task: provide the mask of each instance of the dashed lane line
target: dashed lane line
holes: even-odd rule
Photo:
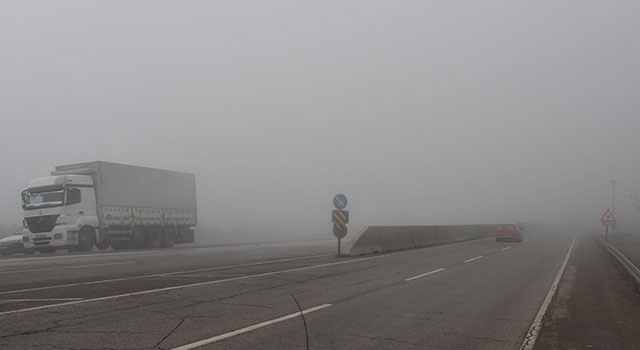
[[[233,331],[209,338],[171,349],[173,350],[189,350],[233,337],[238,335],[256,330],[265,327],[291,319],[333,306],[333,304],[324,304],[307,309],[281,317],[256,324]]]
[[[41,310],[87,303],[119,299],[123,298],[171,291],[176,290],[205,286],[253,278],[257,278],[292,272],[303,271],[313,269],[354,263],[390,257],[400,255],[419,253],[424,249],[419,249],[415,249],[380,255],[334,262],[300,267],[242,276],[210,281],[206,281],[182,285],[152,289],[145,290],[129,293],[93,298],[28,308],[12,310],[0,312],[0,316],[4,315],[22,313]],[[467,241],[448,245],[448,247],[455,245],[459,245],[472,243],[474,241]],[[17,293],[18,291],[1,292],[0,295],[4,294]],[[30,290],[35,290],[50,289],[50,287],[41,287]],[[94,284],[100,282],[85,282],[84,284]],[[197,271],[217,269],[215,267],[210,269],[201,269]],[[245,265],[249,266],[260,264],[254,263]],[[135,279],[134,278],[123,278],[119,280]],[[158,274],[152,276],[162,276],[167,274]],[[434,247],[425,247],[425,250]],[[175,273],[178,274],[186,272],[184,271]],[[476,242],[482,240],[475,240]]]
[[[425,273],[415,276],[405,279],[405,281],[411,281],[420,278],[430,275],[438,273],[445,270],[445,268],[441,268]]]
[[[465,260],[464,263],[468,263],[482,258],[485,256],[483,255],[479,255],[481,256],[478,256]]]

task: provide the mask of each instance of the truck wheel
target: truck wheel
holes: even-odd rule
[[[129,242],[125,241],[115,241],[110,243],[112,249],[117,250],[121,250],[128,249],[130,245]]]
[[[146,233],[143,227],[135,227],[133,230],[131,238],[131,247],[135,249],[139,249],[144,247],[146,240]]]
[[[78,251],[86,252],[92,250],[95,244],[95,230],[90,227],[85,227],[80,230],[78,238]]]
[[[97,242],[95,243],[96,247],[100,250],[105,250],[109,248],[110,244],[109,240],[107,239],[106,239],[102,242]]]
[[[165,227],[163,231],[161,242],[161,246],[166,248],[170,248],[174,246],[176,241],[176,232],[174,227]]]

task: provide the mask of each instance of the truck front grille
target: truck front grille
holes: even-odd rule
[[[25,220],[29,229],[32,233],[36,233],[51,232],[59,216],[58,213],[54,215],[46,215],[26,218]]]

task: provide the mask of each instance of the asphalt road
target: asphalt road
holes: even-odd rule
[[[0,349],[171,349],[175,348],[232,349],[519,349],[568,252],[575,235],[561,232],[528,232],[523,243],[498,243],[490,239],[355,258],[335,257],[335,242],[317,242],[263,245],[251,245],[40,257],[17,257],[0,260]]]

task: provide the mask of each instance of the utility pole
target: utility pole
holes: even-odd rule
[[[615,218],[615,186],[617,182],[617,180],[610,180],[610,181],[612,185],[612,213]],[[616,226],[614,222],[613,228],[612,226],[613,232],[614,234],[615,232]]]

